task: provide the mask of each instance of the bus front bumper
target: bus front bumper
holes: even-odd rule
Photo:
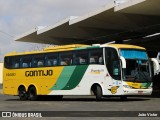
[[[123,89],[124,95],[151,95],[152,93],[152,89],[133,89],[125,88]]]

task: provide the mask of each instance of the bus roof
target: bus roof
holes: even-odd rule
[[[117,49],[124,48],[138,49],[145,50],[145,48],[133,45],[117,44],[107,44],[99,45],[99,44],[91,46],[92,45],[78,44],[73,44],[71,45],[66,45],[58,46],[54,46],[48,47],[41,51],[37,51],[23,52],[18,53],[16,52],[12,52],[5,55],[6,56],[11,56],[20,55],[35,54],[50,52],[58,52],[62,51],[77,50],[84,49],[95,48],[104,47],[108,47],[106,46],[117,48]]]
[[[63,50],[68,49],[66,50],[71,49],[82,47],[88,47],[90,45],[80,44],[73,44],[71,45],[67,45],[57,46],[53,46],[45,48],[44,51],[46,51],[53,50],[51,51],[56,50]]]
[[[70,45],[66,45],[56,46],[52,46],[48,47],[43,49],[45,50],[37,51],[23,52],[19,52],[19,53],[14,51],[14,52],[9,53],[4,56],[8,56],[21,55],[33,54],[36,54],[50,52],[54,52],[67,51],[77,49],[84,49],[88,47],[92,47],[93,46],[82,44],[72,44]]]
[[[120,44],[107,44],[107,46],[114,47],[118,49],[126,48],[127,50],[127,48],[130,49],[136,49],[147,50],[143,47],[142,47],[134,45]]]

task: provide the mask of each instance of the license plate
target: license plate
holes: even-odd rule
[[[138,94],[142,94],[144,92],[142,91],[138,91]]]

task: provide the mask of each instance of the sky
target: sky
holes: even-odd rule
[[[14,38],[18,35],[23,33],[38,26],[48,26],[53,24],[69,16],[80,16],[86,13],[97,9],[102,6],[106,5],[109,1],[113,1],[111,0],[0,0],[0,62],[3,62],[4,54],[14,51],[21,52],[34,50],[39,49],[47,45],[28,43],[14,41]],[[125,1],[123,0],[116,0],[119,1]]]

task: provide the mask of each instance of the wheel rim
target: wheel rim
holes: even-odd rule
[[[37,93],[35,88],[33,87],[32,86],[29,90],[29,91],[28,95],[29,93],[28,99],[32,101],[38,100],[37,99]]]
[[[31,90],[30,92],[30,96],[31,98],[35,96],[36,94],[34,90]]]
[[[26,93],[25,88],[20,88],[19,93],[20,100],[21,99],[26,98]]]

